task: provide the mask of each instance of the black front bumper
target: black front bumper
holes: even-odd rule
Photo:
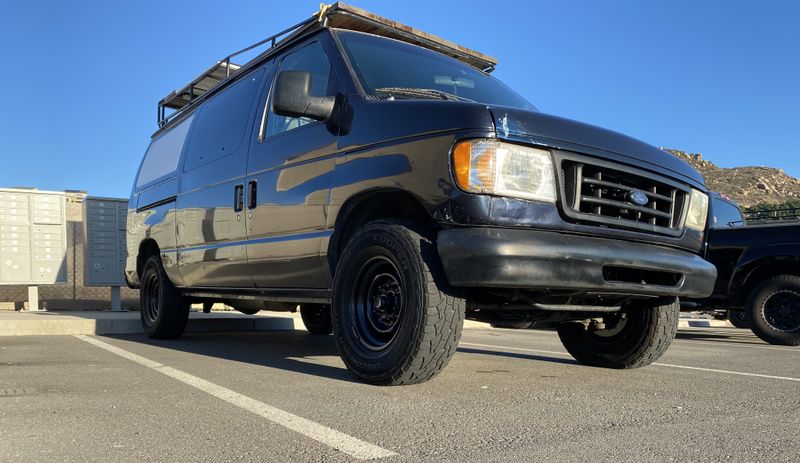
[[[440,231],[438,235],[438,249],[448,281],[452,286],[465,287],[513,288],[536,290],[568,290],[584,292],[588,294],[623,294],[661,296],[707,297],[713,290],[717,271],[712,264],[692,253],[656,245],[546,231],[475,227]]]

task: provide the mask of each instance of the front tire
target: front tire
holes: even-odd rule
[[[771,344],[778,345],[796,346],[800,345],[800,277],[789,275],[780,275],[766,280],[755,288],[750,294],[747,304],[746,316],[753,333],[761,339]]]
[[[155,339],[169,339],[181,337],[185,329],[190,311],[190,304],[176,289],[164,271],[160,256],[156,255],[150,257],[145,263],[141,278],[140,301],[140,317],[145,332],[148,337]]]
[[[348,369],[365,382],[382,385],[398,385],[420,383],[428,380],[443,370],[455,352],[461,335],[465,313],[465,301],[452,292],[447,286],[432,234],[422,230],[412,223],[389,221],[374,221],[362,227],[348,244],[337,266],[333,288],[333,330],[338,350]]]
[[[677,299],[644,300],[632,303],[623,308],[619,313],[606,317],[605,323],[608,328],[604,330],[590,331],[582,323],[566,322],[558,325],[557,330],[563,345],[572,356],[581,363],[592,366],[619,369],[629,369],[642,367],[650,364],[660,358],[670,345],[676,334],[680,309]]]

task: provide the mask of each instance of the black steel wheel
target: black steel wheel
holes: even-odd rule
[[[752,330],[761,339],[771,344],[796,346],[800,344],[800,277],[792,275],[780,275],[768,279],[754,288],[750,294],[747,304],[746,316]]]
[[[605,316],[604,321],[607,328],[600,330],[589,330],[583,323],[567,322],[558,325],[557,330],[563,345],[572,356],[583,364],[605,368],[628,369],[642,367],[650,364],[663,355],[676,335],[680,308],[677,298],[634,301],[628,304],[618,313]]]
[[[727,319],[734,327],[742,329],[746,329],[750,328],[745,311],[741,310],[727,310]]]
[[[347,367],[360,378],[368,382],[385,385],[411,384],[426,381],[437,374],[445,367],[456,350],[463,326],[466,303],[447,286],[432,236],[411,223],[395,221],[374,221],[362,227],[349,242],[336,269],[333,290],[333,329],[338,349]]]
[[[396,337],[403,315],[405,302],[404,297],[405,290],[400,273],[395,264],[389,256],[383,255],[376,255],[363,262],[356,275],[349,299],[352,301],[353,319],[353,328],[356,333],[356,337],[364,349],[372,351],[379,351],[388,347]]]
[[[315,335],[329,335],[332,331],[331,310],[330,305],[324,304],[302,304],[300,308],[300,314],[305,327],[308,332]]]
[[[179,338],[183,334],[188,319],[190,304],[178,291],[170,281],[163,268],[160,257],[156,255],[149,258],[145,264],[141,277],[140,302],[140,317],[146,335],[151,338],[162,339]]]

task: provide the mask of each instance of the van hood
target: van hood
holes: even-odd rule
[[[488,106],[495,122],[498,138],[537,144],[592,155],[616,162],[620,162],[657,172],[705,190],[704,178],[686,162],[660,149],[634,138],[603,128],[543,113],[498,106]]]

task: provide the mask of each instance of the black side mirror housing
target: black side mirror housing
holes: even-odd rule
[[[290,117],[305,117],[320,121],[324,121],[331,117],[336,99],[334,96],[311,96],[311,73],[303,71],[282,71],[277,75],[273,93],[272,111],[278,115]]]

